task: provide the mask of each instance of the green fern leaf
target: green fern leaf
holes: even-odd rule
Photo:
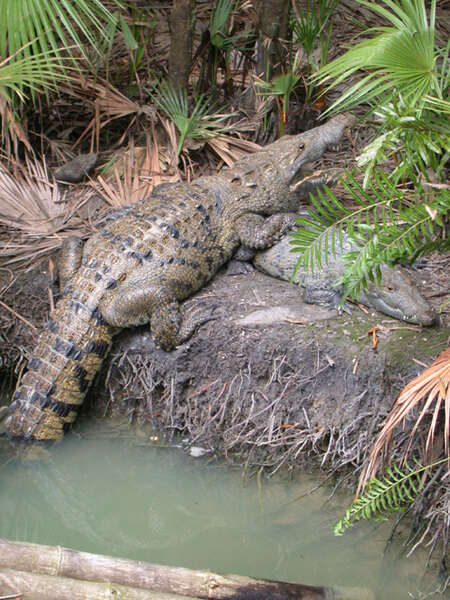
[[[413,502],[423,488],[424,484],[423,474],[445,462],[447,457],[425,466],[415,460],[415,466],[411,466],[407,461],[402,469],[396,464],[387,467],[381,478],[374,478],[367,483],[364,494],[355,499],[343,517],[334,525],[334,535],[339,536],[361,519],[378,521],[388,519],[394,512],[403,511]]]

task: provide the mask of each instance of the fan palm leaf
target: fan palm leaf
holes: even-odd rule
[[[378,34],[353,46],[344,54],[323,67],[312,76],[312,80],[328,85],[326,92],[360,70],[364,70],[366,74],[349,88],[328,110],[344,110],[363,103],[368,103],[384,95],[391,96],[400,92],[414,105],[428,93],[441,97],[442,92],[436,62],[435,33],[435,18],[436,0],[431,1],[429,19],[425,7],[424,0],[383,0],[381,4],[365,0],[357,1],[387,20],[390,26],[373,28],[368,32]]]
[[[113,22],[113,17],[100,0],[79,0],[75,3],[69,0],[11,0],[0,0],[0,56],[13,55],[20,47],[25,47],[27,56],[34,54],[47,54],[51,51],[58,53],[62,45],[67,48],[72,44],[77,47],[79,52],[83,53],[83,40],[87,41],[92,47],[97,48],[98,40],[105,36],[105,25]]]
[[[20,140],[29,150],[30,147],[27,136],[20,123],[15,108],[18,101],[23,102],[28,96],[25,90],[32,94],[42,90],[53,90],[57,88],[57,83],[69,79],[68,73],[61,68],[63,59],[57,53],[50,51],[39,54],[24,56],[23,49],[19,49],[12,56],[8,56],[0,62],[0,114],[2,122],[1,138],[3,142],[11,142],[17,150],[17,141]]]
[[[56,89],[58,81],[67,80],[70,76],[61,69],[61,62],[62,58],[58,52],[50,51],[34,55],[25,56],[18,50],[13,56],[9,56],[0,62],[0,94],[10,102],[16,97],[23,101],[27,96],[24,90],[27,89],[33,92],[41,91],[44,88],[49,90]]]
[[[27,155],[24,163],[10,161],[10,169],[0,162],[0,224],[4,232],[0,237],[0,257],[3,264],[20,263],[24,264],[33,263],[55,251],[61,244],[63,238],[72,236],[83,237],[92,230],[86,219],[80,219],[79,211],[93,194],[84,192],[82,197],[67,196],[49,175],[45,160],[41,162]]]
[[[426,443],[426,453],[431,450],[439,420],[439,415],[443,414],[444,426],[444,448],[450,461],[450,347],[440,354],[436,360],[422,373],[410,382],[402,391],[397,398],[382,428],[373,445],[367,462],[361,476],[357,494],[363,488],[364,484],[374,476],[389,448],[394,429],[403,422],[408,415],[414,408],[418,407],[418,415],[409,435],[409,442],[405,451],[404,460],[406,460],[411,447],[412,441],[418,430],[419,426],[427,414],[431,416]]]
[[[226,121],[233,113],[223,114],[213,110],[213,107],[204,95],[200,95],[191,108],[188,99],[187,94],[185,90],[179,90],[169,83],[165,82],[161,82],[157,89],[157,94],[152,96],[155,102],[162,111],[172,120],[179,132],[180,136],[177,151],[178,156],[181,152],[185,139],[189,138],[200,140],[207,140],[218,135],[232,130],[233,126],[224,124],[225,119]]]

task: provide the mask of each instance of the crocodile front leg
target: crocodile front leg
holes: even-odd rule
[[[297,214],[293,213],[279,213],[266,218],[255,214],[247,214],[240,217],[236,222],[236,230],[242,245],[246,246],[251,249],[260,250],[270,247],[295,226]]]
[[[293,229],[297,215],[293,213],[279,213],[266,218],[255,214],[247,214],[240,217],[236,222],[236,228],[241,244],[234,256],[227,266],[227,275],[232,275],[247,274],[253,270],[251,262],[255,255],[257,250],[262,250],[272,246],[289,231]]]

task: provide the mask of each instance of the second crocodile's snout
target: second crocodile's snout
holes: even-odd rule
[[[426,326],[430,326],[436,321],[436,315],[433,309],[419,291],[413,279],[406,270],[399,267],[390,267],[386,265],[382,265],[381,269],[382,275],[382,280],[380,285],[369,283],[368,289],[362,292],[360,298],[361,302],[365,303],[379,311],[392,317],[406,322]]]

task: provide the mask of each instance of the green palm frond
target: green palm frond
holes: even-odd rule
[[[297,1],[294,6],[291,25],[295,38],[293,43],[301,45],[309,58],[314,50],[319,45],[322,35],[326,30],[328,35],[331,33],[331,27],[327,29],[327,24],[339,1],[340,0],[307,0],[305,4]]]
[[[258,92],[260,95],[271,96],[278,96],[289,97],[290,95],[298,84],[300,80],[300,76],[295,73],[295,69],[290,71],[276,76],[269,82],[261,80],[255,82],[258,88]]]
[[[60,51],[61,46],[68,48],[72,45],[76,46],[79,52],[83,53],[83,40],[87,41],[93,48],[97,48],[99,39],[103,38],[105,30],[105,24],[109,24],[113,19],[112,15],[100,0],[79,0],[75,3],[69,0],[11,0],[0,0],[0,55],[4,57],[12,55],[22,47],[26,48],[24,55],[56,53]],[[120,2],[114,0],[119,7]]]
[[[269,82],[259,79],[255,80],[258,94],[264,96],[282,97],[282,107],[277,100],[280,116],[280,135],[282,135],[286,124],[290,98],[296,88],[301,80],[301,76],[298,74],[299,60],[299,54],[297,53],[288,71],[276,76]]]
[[[218,0],[211,13],[209,31],[210,29],[210,38],[213,45],[219,49],[224,49],[228,46],[229,42],[227,34],[228,34],[229,19],[233,8],[234,2],[231,0]]]
[[[228,52],[243,45],[246,46],[250,41],[248,32],[243,32],[232,35],[229,31],[231,13],[238,8],[240,0],[236,2],[233,0],[218,0],[215,5],[211,13],[209,29],[211,44],[218,50]]]
[[[64,58],[51,51],[25,57],[21,51],[17,51],[13,56],[9,56],[0,63],[0,116],[2,121],[1,136],[2,141],[10,148],[10,143],[17,151],[19,139],[30,150],[30,145],[26,134],[20,123],[20,118],[17,108],[19,104],[24,102],[29,96],[39,92],[56,91],[58,82],[69,80],[69,71],[61,68]]]
[[[415,258],[432,248],[439,249],[449,241],[439,237],[450,209],[450,190],[445,187],[429,187],[410,169],[408,173],[410,185],[398,185],[380,169],[374,170],[366,190],[349,171],[340,182],[356,204],[356,208],[348,210],[329,188],[317,192],[317,197],[310,196],[313,207],[308,219],[298,217],[299,228],[292,235],[292,250],[299,253],[297,268],[301,265],[311,270],[316,266],[321,268],[322,261],[327,261],[329,254],[335,256],[337,248],[344,250],[343,235],[345,231],[355,249],[342,255],[346,265],[345,272],[336,283],[343,285],[344,296],[358,297],[362,287],[366,289],[369,281],[379,281],[381,276],[380,265],[384,262],[391,263],[399,259]]]
[[[157,93],[151,95],[155,102],[160,108],[174,123],[180,134],[180,138],[177,150],[177,155],[180,155],[185,139],[188,138],[206,140],[232,129],[232,125],[224,125],[224,121],[228,119],[232,114],[223,114],[213,110],[213,107],[204,95],[199,96],[191,110],[186,91],[178,89],[169,83],[162,81],[157,87]]]
[[[440,113],[444,113],[445,114],[450,115],[450,101],[448,100],[442,99],[427,95],[424,99],[425,106],[431,110],[434,110]]]
[[[434,33],[436,0],[432,0],[428,19],[424,0],[383,0],[379,3],[363,0],[356,0],[361,4],[380,15],[389,22],[391,26],[374,28],[368,31],[378,35],[352,46],[346,53],[324,66],[312,76],[312,80],[328,86],[325,93],[361,69],[367,73],[357,82],[349,87],[328,110],[347,110],[360,104],[375,101],[381,97],[392,97],[400,92],[410,104],[415,104],[427,94],[433,94],[440,98],[442,92],[439,82]]]
[[[69,79],[68,73],[61,68],[61,62],[65,59],[54,52],[50,51],[49,52],[27,56],[20,56],[20,53],[16,53],[13,61],[11,56],[0,62],[0,96],[3,96],[8,101],[14,103],[14,97],[19,98],[22,102],[27,96],[26,89],[36,92],[43,89],[55,90],[58,82]]]
[[[362,519],[377,521],[387,520],[393,513],[405,510],[416,498],[424,486],[425,476],[430,470],[445,462],[448,458],[444,458],[429,465],[424,466],[415,460],[415,467],[406,462],[401,470],[395,463],[387,468],[381,478],[374,477],[366,485],[364,493],[355,499],[343,517],[334,525],[334,535],[339,536],[358,521]]]

